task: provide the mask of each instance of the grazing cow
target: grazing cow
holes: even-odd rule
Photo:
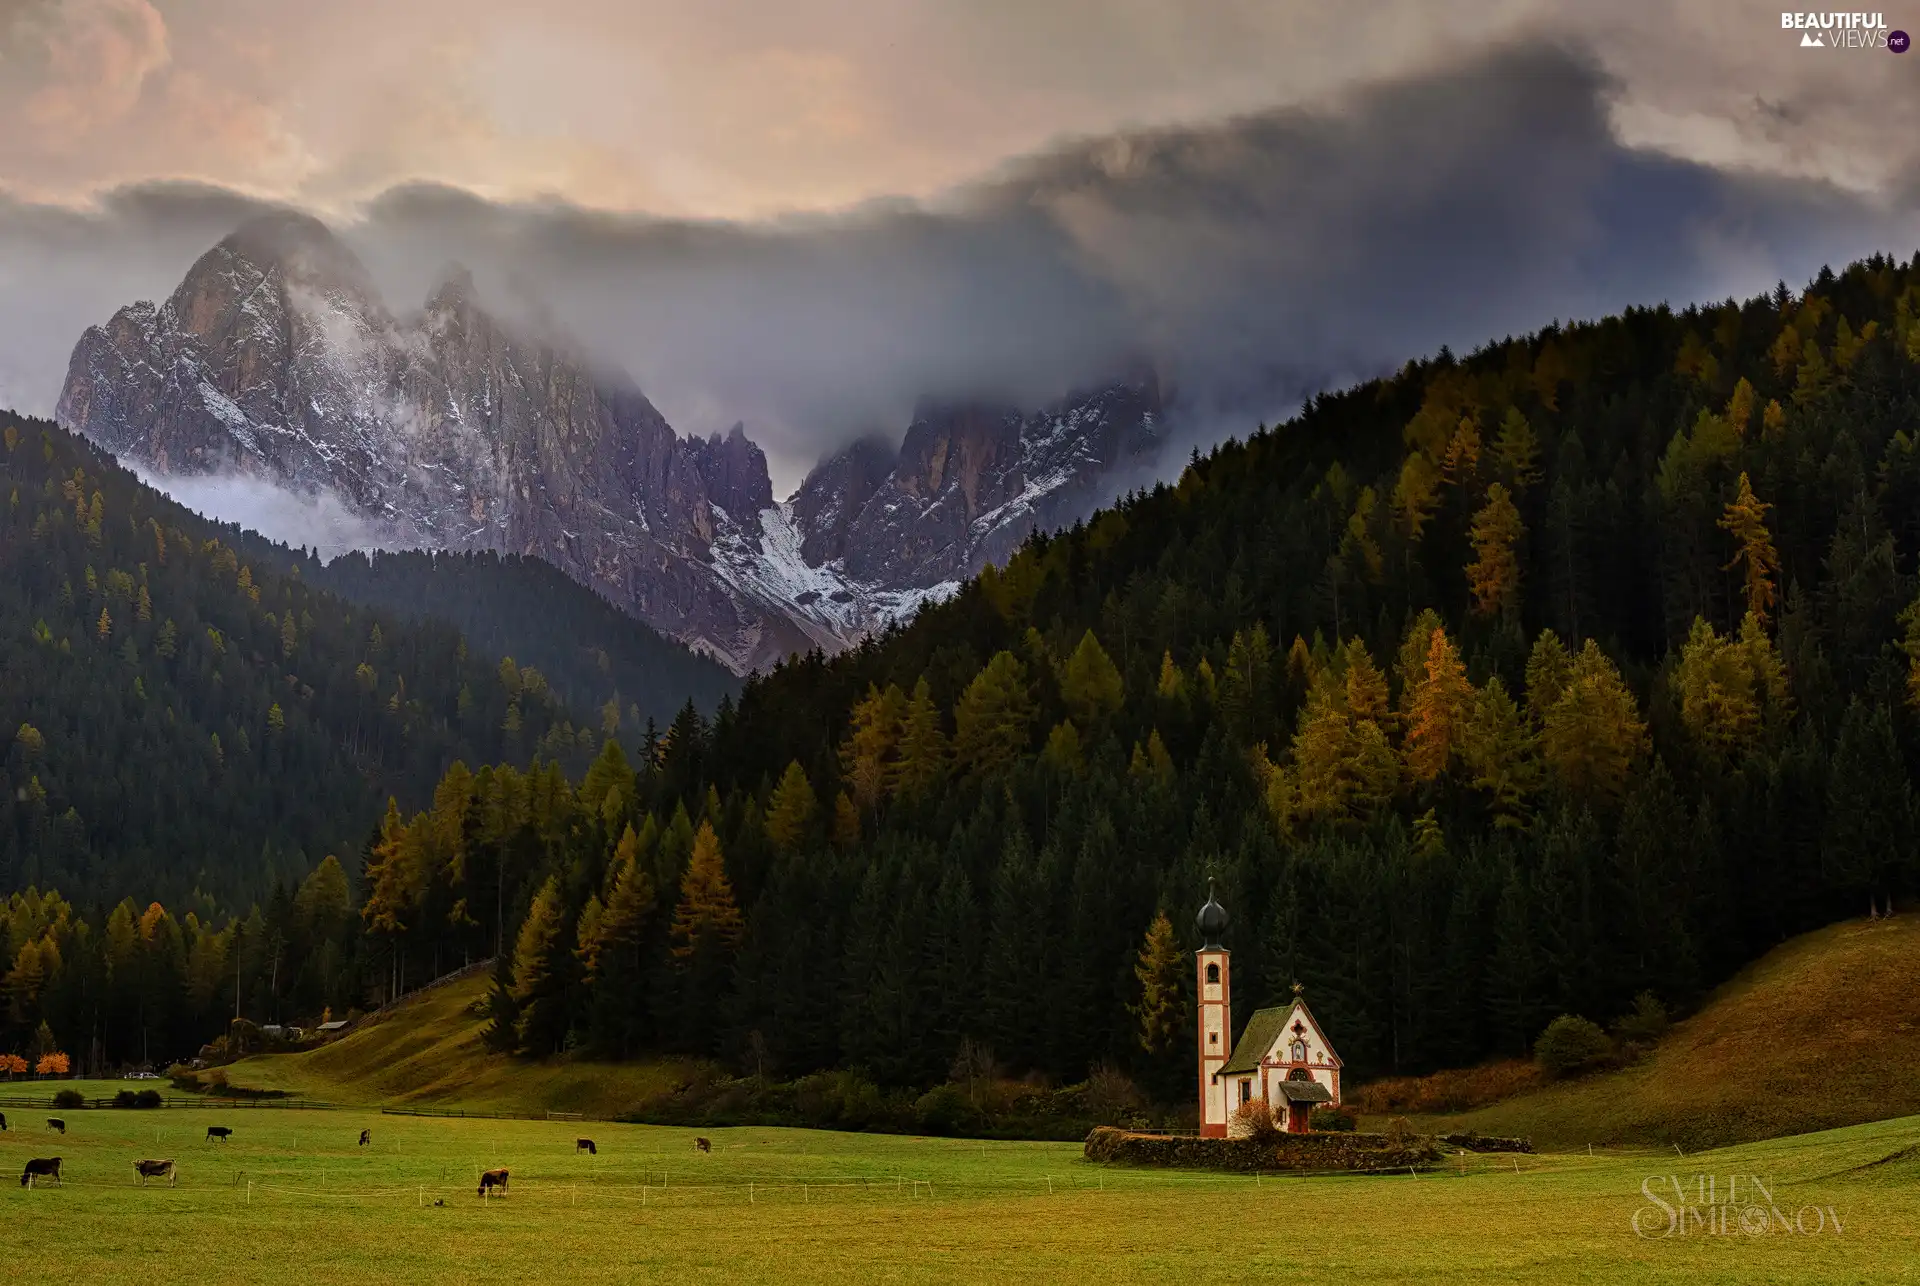
[[[370,1145],[370,1129],[364,1129],[360,1132],[359,1139],[359,1146],[364,1147]]]
[[[57,1183],[61,1183],[60,1176],[61,1157],[29,1159],[21,1177],[21,1187],[32,1187],[37,1178],[50,1177]]]
[[[8,1127],[4,1113],[0,1113],[0,1132],[6,1131]]]
[[[224,1142],[228,1141],[233,1131],[230,1127],[218,1126],[209,1126],[206,1135],[206,1140]]]
[[[66,1124],[63,1119],[57,1118],[47,1118],[47,1127],[49,1131],[57,1132],[63,1134],[66,1132]]]
[[[576,1156],[580,1151],[585,1151],[591,1154],[597,1155],[597,1150],[594,1140],[587,1138],[576,1138]]]
[[[477,1195],[484,1197],[488,1195],[490,1190],[497,1188],[503,1196],[508,1190],[509,1171],[505,1168],[501,1168],[484,1172],[480,1177]]]
[[[149,1179],[166,1178],[170,1186],[175,1186],[175,1162],[171,1159],[146,1159],[133,1161],[138,1182],[145,1187]]]
[[[711,1153],[711,1144],[710,1140],[704,1137],[697,1137],[694,1144],[697,1151],[703,1153]]]

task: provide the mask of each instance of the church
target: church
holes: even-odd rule
[[[1313,1107],[1339,1105],[1341,1061],[1302,997],[1302,987],[1295,983],[1291,1003],[1255,1011],[1229,1052],[1232,1029],[1229,952],[1219,943],[1228,923],[1227,913],[1214,898],[1210,883],[1208,900],[1195,919],[1202,943],[1197,953],[1200,1136],[1228,1138],[1235,1111],[1256,1099],[1268,1104],[1277,1125],[1286,1132],[1306,1132]]]

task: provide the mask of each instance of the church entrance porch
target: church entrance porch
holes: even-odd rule
[[[1276,1083],[1279,1101],[1274,1104],[1276,1120],[1281,1120],[1287,1133],[1306,1133],[1310,1128],[1311,1111],[1314,1107],[1331,1101],[1331,1095],[1325,1086],[1316,1081],[1287,1079]],[[1284,1104],[1284,1117],[1279,1109]]]

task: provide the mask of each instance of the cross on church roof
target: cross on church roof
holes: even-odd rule
[[[1303,984],[1296,982],[1292,983],[1292,992],[1297,997],[1302,996],[1304,989]]]

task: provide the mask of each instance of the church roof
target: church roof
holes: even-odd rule
[[[1331,1101],[1331,1094],[1326,1086],[1317,1081],[1279,1081],[1277,1087],[1280,1097],[1290,1102],[1321,1103]]]
[[[1284,1031],[1286,1018],[1292,1013],[1292,1005],[1258,1009],[1250,1018],[1229,1060],[1219,1071],[1219,1075],[1250,1072],[1256,1069],[1266,1053]]]
[[[1332,1068],[1343,1066],[1342,1062],[1304,1002],[1297,997],[1288,1004],[1257,1010],[1250,1018],[1228,1061],[1214,1074],[1218,1076],[1253,1072],[1283,1036],[1296,1012],[1306,1024],[1310,1025],[1326,1048]]]

